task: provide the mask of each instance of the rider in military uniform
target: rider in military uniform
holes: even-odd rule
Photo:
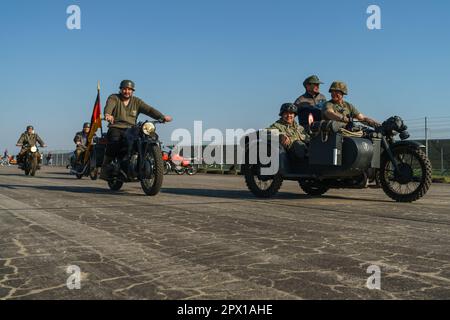
[[[321,113],[321,109],[323,105],[327,100],[325,96],[320,93],[320,84],[323,84],[316,75],[312,75],[304,80],[303,85],[306,91],[305,93],[296,100],[294,104],[298,109],[298,121],[304,128],[308,129],[309,127],[310,121],[316,121],[320,120]],[[312,115],[312,120],[309,119]]]
[[[36,145],[38,142],[41,147],[46,147],[45,143],[44,142],[39,136],[39,135],[34,132],[34,130],[33,126],[29,125],[24,133],[22,133],[18,141],[17,142],[16,146],[21,147],[21,150],[17,156],[17,160],[18,164],[22,164],[23,160],[23,157],[28,150],[33,146],[37,146]]]
[[[124,138],[126,129],[134,126],[139,115],[141,113],[163,122],[168,122],[172,121],[172,117],[163,114],[140,99],[134,96],[135,86],[134,82],[130,80],[123,80],[120,85],[120,94],[113,94],[108,97],[104,111],[105,116],[105,120],[109,122],[109,129],[107,135],[108,144],[106,150],[102,167],[100,178],[107,180],[107,172],[106,167],[114,158],[119,152],[121,147],[121,143]]]
[[[77,132],[73,140],[76,145],[75,156],[76,154],[76,163],[81,165],[82,161],[82,157],[87,149],[88,138],[90,130],[90,124],[91,123],[87,122],[83,124],[83,130],[79,132]]]
[[[354,106],[351,103],[344,101],[343,97],[348,94],[347,86],[344,82],[336,81],[332,83],[329,92],[331,93],[332,99],[327,102],[324,106],[322,110],[322,118],[325,120],[330,120],[339,121],[343,123],[348,123],[354,119],[365,123],[373,127],[381,125],[376,121],[364,115]]]
[[[295,101],[294,104],[299,110],[304,107],[312,107],[319,106],[327,101],[326,97],[320,93],[320,84],[323,84],[316,75],[312,75],[304,80],[303,85],[306,91],[306,92]]]
[[[295,118],[297,114],[297,108],[294,104],[290,103],[286,103],[281,106],[279,115],[280,119],[269,127],[268,130],[272,130],[275,129],[279,131],[280,135],[280,142],[286,149],[290,155],[297,159],[303,159],[306,154],[306,145],[309,141],[309,136],[306,132],[303,127],[295,122]]]

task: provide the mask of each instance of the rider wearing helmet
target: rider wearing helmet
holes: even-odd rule
[[[380,124],[378,122],[372,119],[367,117],[358,111],[358,109],[348,102],[344,101],[343,97],[348,94],[348,90],[347,86],[344,82],[338,81],[334,81],[330,87],[329,92],[331,93],[332,99],[327,102],[324,106],[322,110],[322,118],[325,120],[330,120],[339,121],[344,123],[348,123],[354,119],[365,123],[371,126],[377,126]]]
[[[76,154],[76,160],[77,164],[81,164],[82,162],[82,157],[87,149],[88,138],[90,130],[90,126],[91,126],[89,122],[85,122],[83,125],[83,130],[79,132],[77,132],[73,140],[76,145],[75,156]]]
[[[46,147],[45,143],[44,142],[39,136],[39,135],[34,132],[34,130],[33,126],[29,125],[28,125],[25,132],[21,134],[20,138],[17,142],[16,146],[21,147],[21,150],[17,156],[17,161],[20,165],[23,161],[23,157],[25,154],[31,147],[36,146],[37,142],[42,147]]]
[[[306,151],[306,146],[305,144],[309,141],[309,137],[304,128],[295,121],[296,116],[298,111],[296,106],[291,103],[286,103],[281,106],[279,116],[281,118],[267,129],[272,130],[278,130],[280,134],[280,141],[281,145],[287,149],[289,154],[297,157],[295,158],[304,158]]]
[[[109,122],[109,129],[107,135],[108,144],[106,150],[102,167],[100,178],[107,180],[106,167],[120,151],[121,143],[125,135],[125,130],[135,125],[138,117],[142,113],[157,120],[164,122],[168,122],[172,121],[172,117],[163,114],[140,99],[134,96],[135,86],[134,82],[130,80],[123,80],[120,84],[120,94],[113,94],[108,97],[104,111],[105,116],[105,120]]]

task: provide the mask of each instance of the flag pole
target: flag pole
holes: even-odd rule
[[[98,81],[97,89],[98,91],[98,95],[100,98],[100,81]],[[103,127],[101,124],[100,128],[101,132],[101,139],[103,136]]]

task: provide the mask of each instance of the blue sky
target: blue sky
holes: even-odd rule
[[[328,96],[328,87],[334,79],[348,82],[350,93],[348,99],[364,113],[381,120],[397,113],[407,119],[449,117],[444,126],[450,127],[450,2],[441,0],[421,1],[381,1],[347,0],[285,1],[265,0],[119,1],[92,0],[74,1],[55,0],[29,1],[3,1],[0,13],[0,89],[0,149],[8,148],[16,153],[15,142],[27,124],[32,123],[51,149],[71,149],[73,135],[90,116],[95,98],[97,80],[101,82],[101,95],[103,105],[109,94],[116,92],[121,79],[132,78],[137,84],[136,95],[175,119],[173,123],[160,127],[161,138],[167,143],[172,131],[177,128],[193,129],[193,120],[204,120],[204,128],[262,128],[275,121],[281,103],[295,100],[303,91],[301,84],[306,75],[318,74],[325,84],[321,91]],[[382,15],[382,30],[369,31],[366,26],[367,8],[371,4],[380,5]],[[67,30],[66,25],[66,9],[71,3],[81,7],[81,30]],[[450,132],[441,132],[450,139]]]

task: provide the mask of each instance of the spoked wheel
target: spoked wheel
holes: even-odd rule
[[[303,179],[299,181],[299,184],[302,190],[307,194],[311,196],[320,196],[326,193],[329,189],[328,187],[321,182],[317,180],[303,180]]]
[[[247,187],[256,197],[263,198],[268,198],[272,197],[277,194],[282,185],[283,181],[281,175],[277,174],[273,176],[261,176],[261,165],[244,165],[243,170]]]
[[[397,147],[392,152],[398,164],[398,172],[391,160],[386,156],[382,158],[380,173],[380,182],[384,191],[389,197],[398,202],[412,202],[418,200],[426,194],[432,182],[432,167],[430,162],[426,155],[422,150],[409,147]]]
[[[185,173],[185,169],[183,168],[179,169],[175,169],[175,172],[179,175],[184,175]]]
[[[164,163],[163,163],[161,150],[158,145],[154,145],[150,147],[149,153],[147,153],[144,165],[146,174],[148,175],[148,178],[142,179],[141,182],[141,186],[146,195],[153,196],[159,193],[163,182],[164,168]]]
[[[123,185],[123,182],[119,180],[115,179],[108,181],[108,185],[110,189],[110,190],[115,191],[119,191]]]
[[[164,175],[165,175],[169,174],[170,170],[170,166],[165,160],[164,163]]]
[[[189,175],[195,175],[198,171],[197,167],[195,166],[191,166],[193,165],[189,166],[186,170],[186,173]]]

